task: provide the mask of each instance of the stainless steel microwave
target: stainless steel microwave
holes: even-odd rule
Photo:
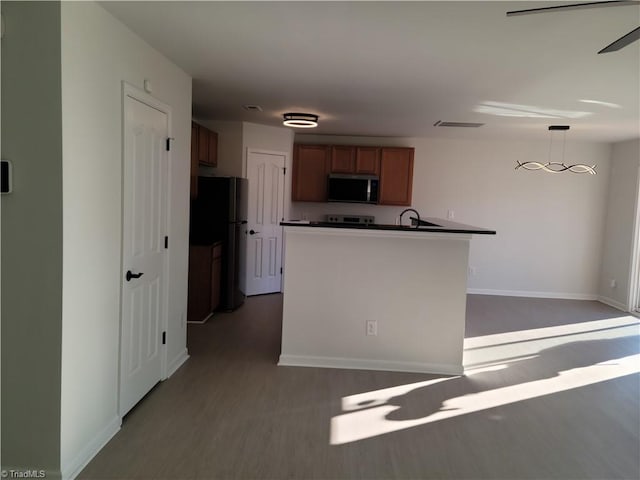
[[[360,203],[367,203],[378,204],[379,179],[377,176],[369,175],[331,174],[328,177],[328,201],[333,202]]]

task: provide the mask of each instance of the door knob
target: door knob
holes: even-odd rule
[[[250,235],[253,235],[261,232],[258,231],[254,231],[252,228],[249,232]]]
[[[143,274],[142,272],[137,274],[133,274],[129,269],[126,274],[126,280],[129,281],[132,279],[136,279],[141,277]]]

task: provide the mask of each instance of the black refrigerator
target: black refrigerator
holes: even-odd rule
[[[221,299],[220,308],[227,311],[234,310],[243,304],[245,298],[246,236],[248,180],[244,178],[232,177],[213,177],[199,176],[198,181],[198,190],[197,198],[192,201],[190,224],[190,244],[195,245],[209,245],[222,240]]]

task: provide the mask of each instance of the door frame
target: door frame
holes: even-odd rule
[[[125,149],[126,104],[127,96],[167,115],[167,133],[168,139],[172,139],[172,108],[144,91],[125,81],[122,81],[121,110],[121,189],[120,200],[121,204],[120,233],[120,280],[119,299],[120,307],[119,311],[118,348],[118,412],[121,416],[120,395],[122,384],[121,370],[122,366],[123,297],[122,293],[124,285],[124,232],[125,228],[124,201]],[[162,267],[162,273],[163,313],[160,320],[161,331],[166,332],[168,328],[169,282],[170,249],[166,249]],[[171,175],[172,153],[171,148],[167,153],[167,182],[165,219],[165,235],[169,235],[171,216],[171,211],[172,181]],[[167,379],[167,359],[168,343],[164,344],[160,343],[160,364],[161,381]]]
[[[243,163],[243,169],[244,177],[248,179],[248,159],[250,154],[260,154],[280,156],[284,157],[284,166],[285,170],[283,186],[282,213],[282,222],[289,214],[289,209],[290,203],[287,202],[287,193],[289,190],[290,183],[287,174],[291,169],[289,152],[277,151],[259,148],[247,147]],[[284,268],[285,240],[284,231],[284,227],[281,226],[282,234],[280,265],[282,272],[280,283],[280,292],[283,293],[284,285],[284,277],[285,273]]]

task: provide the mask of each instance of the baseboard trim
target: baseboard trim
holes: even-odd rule
[[[73,480],[86,466],[95,456],[111,439],[120,429],[122,421],[120,416],[115,416],[109,424],[90,441],[86,445],[67,466],[61,466],[61,474],[63,480]]]
[[[190,320],[187,321],[187,324],[203,324],[207,322],[208,320],[214,316],[214,312],[211,312],[210,314],[206,316],[203,320],[198,321]]]
[[[369,370],[411,372],[452,375],[462,375],[464,371],[463,365],[411,362],[398,362],[381,360],[310,356],[281,354],[277,365],[282,366],[309,367]]]
[[[537,298],[568,299],[573,300],[597,300],[600,298],[596,295],[590,294],[582,294],[558,292],[519,291],[468,288],[466,293],[471,294],[485,295],[506,296],[522,297]]]
[[[624,312],[629,312],[626,305],[622,304],[622,303],[608,297],[604,296],[600,296],[596,299],[600,302]]]
[[[167,379],[174,373],[187,361],[189,357],[187,348],[186,348],[168,365],[167,372]]]

